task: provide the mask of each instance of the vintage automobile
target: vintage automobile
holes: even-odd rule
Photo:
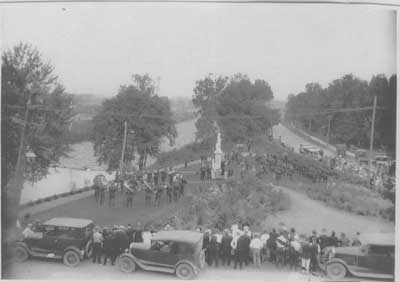
[[[53,218],[36,227],[31,236],[26,237],[16,243],[14,251],[14,256],[17,261],[21,262],[26,260],[30,257],[36,257],[62,259],[65,265],[72,267],[77,266],[81,260],[91,255],[92,248],[91,246],[92,230],[94,225],[91,220],[74,218]]]
[[[201,233],[189,231],[161,231],[154,234],[151,240],[151,245],[149,249],[142,249],[131,247],[128,251],[120,256],[117,263],[120,270],[127,273],[135,271],[136,267],[149,271],[155,271],[174,274],[181,279],[193,279],[205,265],[205,254],[202,248],[203,240],[203,236]]]
[[[378,233],[376,234],[368,234],[360,235],[361,246],[353,247],[342,247],[332,248],[327,250],[327,256],[324,267],[327,275],[333,279],[342,279],[348,274],[358,277],[380,279],[394,279],[394,266],[395,244],[395,238],[393,233]]]
[[[391,163],[392,160],[390,156],[384,155],[378,155],[380,156],[376,156],[375,159],[376,165],[380,165],[389,167]]]

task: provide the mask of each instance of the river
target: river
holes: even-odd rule
[[[106,166],[98,164],[94,155],[93,144],[90,142],[83,142],[72,145],[67,158],[61,158],[59,167],[49,169],[49,173],[47,177],[36,183],[25,183],[22,191],[20,203],[22,204],[42,198],[70,191],[90,184],[95,175],[106,170]],[[166,139],[161,146],[161,151],[164,152],[179,148],[194,141],[196,129],[195,124],[195,120],[189,120],[175,124],[176,126],[178,135],[172,147]],[[155,158],[150,158],[147,163],[150,165],[155,161]],[[113,179],[114,174],[106,174],[106,178]]]

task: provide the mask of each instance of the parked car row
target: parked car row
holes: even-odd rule
[[[182,279],[192,279],[204,268],[205,262],[205,255],[202,247],[203,243],[203,234],[198,232],[188,231],[159,231],[152,237],[150,249],[132,248],[120,256],[117,263],[120,270],[124,272],[133,272],[138,267],[145,270],[176,274],[176,276]],[[94,225],[92,221],[87,219],[67,218],[53,218],[36,227],[22,240],[16,242],[14,253],[16,261],[21,262],[25,261],[29,258],[39,257],[46,258],[61,259],[68,267],[77,267],[82,260],[91,256],[92,252],[92,237]]]
[[[150,247],[146,248],[132,247],[118,258],[117,264],[120,271],[128,273],[134,272],[138,268],[149,271],[155,271],[174,274],[181,279],[194,279],[205,266],[205,256],[203,248],[203,233],[188,231],[159,231],[152,237]],[[32,235],[15,243],[15,259],[20,263],[31,257],[40,257],[60,259],[68,266],[75,267],[84,259],[90,257],[92,252],[92,234],[94,226],[93,222],[87,219],[67,218],[53,218],[38,226]],[[359,277],[390,279],[394,279],[394,249],[395,243],[394,234],[367,234],[360,236],[361,246],[355,247],[325,248],[321,257],[320,266],[331,279],[342,279],[348,274]]]

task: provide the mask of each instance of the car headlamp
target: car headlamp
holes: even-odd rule
[[[328,254],[328,258],[330,259],[334,257],[336,252],[334,247],[332,247]]]

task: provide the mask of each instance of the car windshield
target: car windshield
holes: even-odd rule
[[[376,161],[388,161],[389,159],[389,157],[376,157]]]

